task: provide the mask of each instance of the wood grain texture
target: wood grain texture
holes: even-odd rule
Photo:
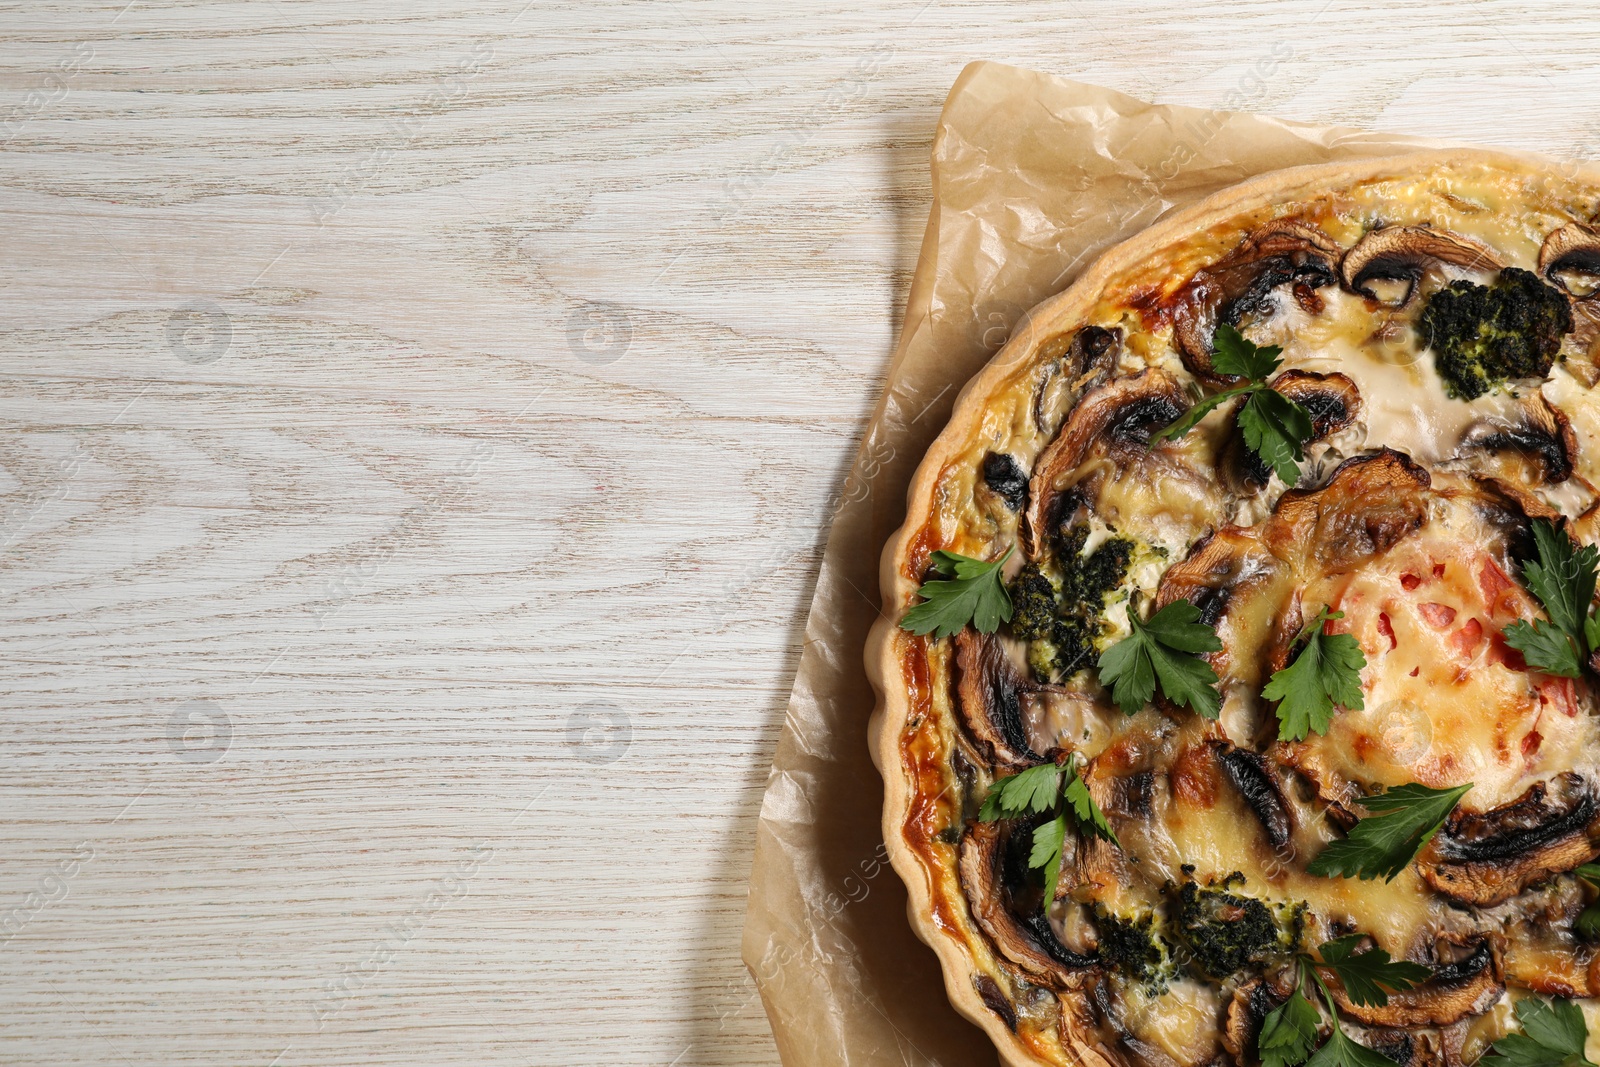
[[[1007,3],[425,2],[60,3],[11,4],[0,24],[0,647],[6,713],[0,719],[0,1062],[36,1064],[770,1064],[776,1061],[737,947],[755,811],[785,705],[824,526],[885,367],[927,212],[926,152],[944,92],[966,60],[996,58],[1166,101],[1243,109],[1589,157],[1600,153],[1600,27],[1571,3]],[[1294,53],[1263,80],[1252,69],[1285,43]]]

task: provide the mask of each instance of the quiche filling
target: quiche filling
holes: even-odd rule
[[[1183,1065],[1468,1064],[1536,1041],[1549,1064],[1600,1058],[1600,614],[1593,607],[1600,514],[1600,237],[1591,190],[1487,164],[1443,177],[1391,176],[1252,212],[1111,276],[1086,315],[1062,333],[1032,337],[967,437],[945,462],[900,574],[921,596],[904,599],[895,653],[923,711],[908,719],[899,745],[918,800],[906,822],[953,936],[963,936],[982,1000],[1039,1062]],[[1587,1049],[1555,1049],[1551,1018]]]

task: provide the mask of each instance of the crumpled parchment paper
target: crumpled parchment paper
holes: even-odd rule
[[[878,610],[878,564],[883,545],[903,520],[906,489],[922,454],[944,425],[961,386],[1000,348],[1022,312],[1068,285],[1100,252],[1176,209],[1254,175],[1284,167],[1394,154],[1440,146],[1440,142],[1291,123],[1248,114],[1145,103],[1109,90],[994,63],[969,64],[952,87],[935,134],[932,153],[932,208],[887,385],[839,498],[808,619],[805,646],[760,814],[743,947],[786,1067],[865,1067],[996,1062],[991,1042],[949,1005],[936,957],[915,935],[907,919],[905,890],[888,863],[880,826],[883,786],[869,754],[868,723],[876,701],[863,669],[863,647]]]

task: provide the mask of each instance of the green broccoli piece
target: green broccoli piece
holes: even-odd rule
[[[1433,348],[1435,364],[1452,398],[1473,400],[1509,379],[1547,376],[1559,350],[1562,337],[1573,329],[1572,313],[1565,296],[1530,272],[1515,268],[1505,268],[1489,287],[1459,280],[1432,294],[1417,323],[1419,342]]]
[[[1063,576],[1058,580],[1037,563],[1028,564],[1009,587],[1013,605],[1012,634],[1028,643],[1028,663],[1035,677],[1042,682],[1064,679],[1095,662],[1094,641],[1101,629],[1106,594],[1119,586],[1128,569],[1134,543],[1122,538],[1108,538],[1086,558],[1081,553],[1089,532],[1087,526],[1078,525],[1052,539]]]
[[[1082,548],[1087,536],[1087,527],[1076,527],[1068,545],[1072,551],[1063,554],[1064,564],[1063,598],[1089,616],[1097,616],[1103,613],[1105,596],[1119,586],[1126,574],[1131,560],[1134,545],[1130,540],[1115,537],[1106,539],[1088,557],[1082,556]]]
[[[1294,952],[1302,935],[1304,904],[1282,905],[1274,908],[1262,901],[1230,891],[1246,881],[1241,873],[1235,872],[1221,882],[1201,886],[1190,880],[1181,885],[1178,901],[1178,933],[1188,947],[1199,970],[1213,979],[1223,979],[1253,964]]]
[[[1030,641],[1047,640],[1052,632],[1056,619],[1056,607],[1059,594],[1056,586],[1037,563],[1028,563],[1012,583],[1009,590],[1013,606],[1013,615],[1010,623],[1013,634],[1021,640]]]
[[[1138,980],[1149,978],[1163,962],[1166,955],[1151,916],[1125,918],[1111,913],[1097,903],[1094,908],[1095,926],[1098,936],[1097,956],[1101,962],[1115,968],[1131,978]]]

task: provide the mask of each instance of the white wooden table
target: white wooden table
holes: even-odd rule
[[[826,516],[881,380],[927,214],[926,151],[944,92],[967,59],[997,58],[1161,99],[1590,156],[1600,152],[1600,25],[1571,2],[1477,5],[1353,0],[803,4],[675,0],[618,4],[111,0],[8,4],[0,21],[0,647],[6,713],[0,719],[0,1062],[24,1064],[772,1064],[776,1056],[737,950],[755,811],[782,719]],[[1261,56],[1289,48],[1269,80],[1249,75]]]

